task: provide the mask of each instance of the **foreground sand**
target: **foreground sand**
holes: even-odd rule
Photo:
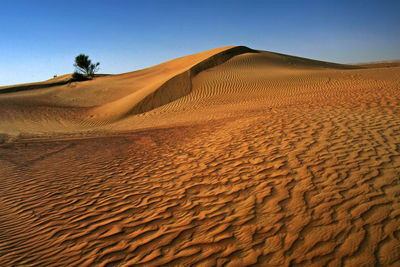
[[[88,82],[61,84],[39,89],[0,94],[0,130],[3,134],[0,152],[0,265],[97,266],[158,266],[162,265],[245,266],[251,265],[276,266],[302,265],[307,266],[349,266],[400,265],[400,67],[358,68],[313,61],[271,53],[254,51],[239,47],[217,49],[169,62],[141,71],[114,76],[100,77]]]

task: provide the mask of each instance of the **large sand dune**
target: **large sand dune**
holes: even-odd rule
[[[64,76],[41,83],[0,87],[0,132],[2,136],[0,153],[0,266],[177,266],[247,266],[251,265],[272,266],[353,266],[400,266],[400,66],[368,64],[353,66],[323,62],[241,47],[225,47],[177,59],[146,69],[129,73],[99,77],[85,82],[68,82],[69,76]]]

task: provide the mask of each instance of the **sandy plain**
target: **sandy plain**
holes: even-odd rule
[[[147,69],[118,75],[102,76],[86,82],[68,82],[69,74],[39,83],[0,87],[0,265],[5,266],[345,266],[400,266],[400,67],[396,64],[373,64],[353,66],[323,62],[241,47],[224,47],[170,61]]]

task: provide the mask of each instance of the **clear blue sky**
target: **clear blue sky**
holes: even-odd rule
[[[54,0],[50,1],[38,0],[0,0],[0,85],[4,85],[45,80],[56,74],[60,75],[73,72],[74,57],[80,53],[88,54],[93,60],[101,62],[101,73],[122,73],[151,66],[170,59],[226,45],[243,45],[253,48],[342,63],[374,61],[400,59],[400,1],[378,0],[342,1],[338,0],[288,1],[248,1],[188,0],[184,1],[162,0],[117,0],[101,1],[88,0],[70,1]]]

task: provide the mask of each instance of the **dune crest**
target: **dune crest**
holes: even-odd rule
[[[128,115],[142,113],[153,109],[171,102],[190,93],[192,89],[192,78],[199,73],[205,70],[223,63],[233,57],[245,53],[256,53],[258,52],[243,46],[237,46],[224,49],[215,49],[201,54],[197,54],[194,60],[189,56],[181,59],[186,60],[185,64],[180,63],[178,67],[170,74],[163,79],[158,80],[156,83],[149,85],[125,97],[93,109],[89,111],[90,116],[103,122],[116,120]],[[171,62],[171,66],[177,62]]]

